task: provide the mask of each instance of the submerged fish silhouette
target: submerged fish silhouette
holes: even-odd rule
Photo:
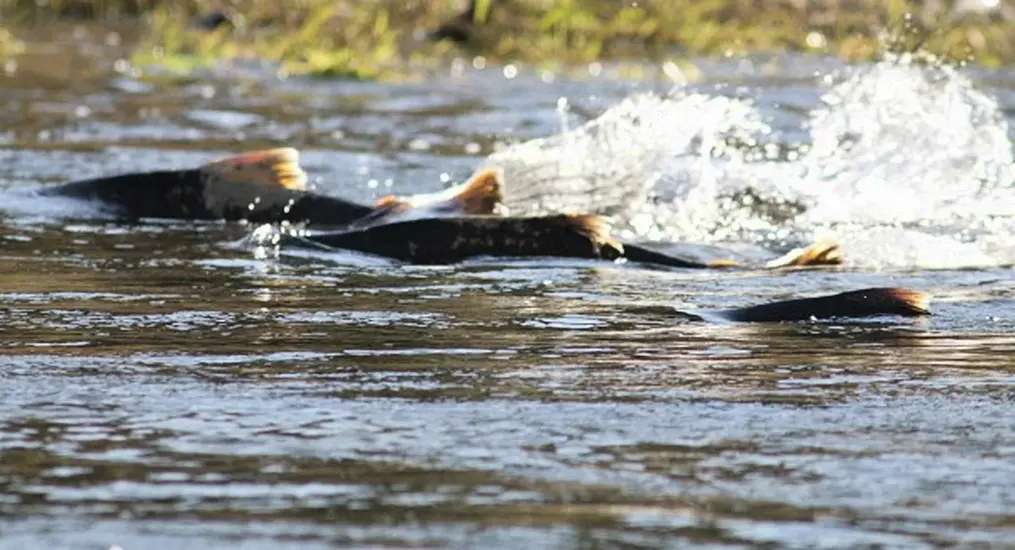
[[[930,315],[929,307],[931,296],[925,292],[901,288],[870,288],[831,295],[787,300],[746,307],[698,313],[681,312],[703,320],[719,320],[757,323],[803,321],[842,318],[860,318],[891,315],[911,317]]]

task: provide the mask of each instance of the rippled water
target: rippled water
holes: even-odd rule
[[[0,548],[323,548],[339,547],[570,548],[687,546],[837,548],[1001,545],[1015,537],[1015,447],[1012,442],[1015,329],[1012,144],[1015,115],[1015,73],[922,68],[902,60],[855,68],[815,59],[729,61],[705,66],[705,81],[673,91],[671,82],[548,79],[526,73],[507,80],[498,68],[469,69],[411,86],[273,79],[259,66],[180,82],[135,77],[101,33],[56,27],[39,33],[65,39],[0,74],[0,184],[6,191],[114,172],[188,166],[235,151],[283,143],[297,146],[319,190],[364,200],[387,194],[432,191],[486,163],[506,169],[512,209],[555,209],[553,190],[569,192],[563,207],[609,211],[625,236],[761,244],[775,250],[830,232],[843,241],[848,264],[825,271],[695,273],[586,262],[478,260],[460,266],[409,267],[361,256],[266,250],[249,241],[249,226],[153,222],[130,227],[68,219],[72,204],[6,201],[0,227]],[[880,285],[909,286],[934,293],[933,318],[844,324],[718,325],[686,322],[657,306],[717,307]],[[750,187],[762,207],[744,208],[728,199]]]

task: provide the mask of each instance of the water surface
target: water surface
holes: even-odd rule
[[[467,62],[426,83],[391,85],[275,78],[266,67],[236,67],[184,82],[138,76],[103,30],[40,29],[38,39],[65,37],[0,74],[0,184],[6,192],[112,172],[190,166],[236,151],[285,144],[301,148],[305,167],[320,190],[355,199],[436,190],[488,163],[504,167],[514,210],[554,210],[554,193],[567,193],[569,204],[611,212],[624,237],[761,244],[775,251],[830,233],[842,240],[848,264],[830,271],[696,273],[589,262],[480,259],[459,266],[411,267],[363,256],[277,250],[250,240],[250,226],[151,222],[133,226],[66,218],[74,205],[8,199],[0,217],[0,547],[7,548],[526,548],[771,547],[832,548],[1002,545],[1015,537],[1015,446],[1012,435],[1015,335],[1012,143],[1015,114],[1015,73],[925,68],[903,60],[853,67],[816,59],[734,60],[705,64],[705,80],[674,90],[672,81],[551,78],[526,71],[507,79],[499,66],[476,69]],[[870,286],[906,286],[934,293],[933,318],[774,325],[718,325],[688,322],[655,305],[687,309],[725,307]],[[748,188],[768,204],[804,204],[802,215],[776,216],[723,199]]]

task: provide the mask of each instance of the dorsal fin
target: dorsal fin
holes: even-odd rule
[[[239,182],[254,183],[272,187],[279,186],[294,190],[306,190],[307,175],[299,165],[299,152],[293,148],[277,148],[272,149],[249,152],[213,161],[200,167],[201,172],[227,182]]]
[[[623,254],[624,249],[622,244],[609,236],[609,224],[606,218],[598,215],[584,214],[566,214],[557,216],[560,222],[570,227],[577,233],[586,237],[601,248],[611,248],[612,252],[619,256]]]

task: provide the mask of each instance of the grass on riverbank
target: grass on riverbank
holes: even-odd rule
[[[17,54],[22,52],[24,47],[23,43],[19,40],[8,30],[0,26],[0,60]]]
[[[902,49],[919,43],[923,49],[949,59],[968,59],[991,66],[1015,62],[1015,15],[999,8],[988,14],[961,14],[948,7],[952,0],[652,0],[637,3],[605,0],[492,0],[479,2],[480,10],[471,18],[462,13],[466,1],[345,0],[303,0],[276,2],[269,0],[225,0],[215,3],[233,22],[213,30],[201,30],[193,23],[212,3],[189,0],[174,2],[151,0],[49,0],[41,6],[33,0],[0,0],[0,13],[8,21],[38,21],[54,17],[103,18],[142,17],[150,28],[135,61],[184,69],[216,60],[247,57],[281,62],[289,72],[371,79],[400,76],[402,69],[434,61],[459,48],[471,55],[482,55],[492,60],[524,62],[538,65],[580,63],[603,59],[651,58],[789,51],[828,53],[850,60],[871,59],[883,51],[886,30],[902,37]],[[436,43],[422,38],[441,27],[469,39],[464,44]]]

